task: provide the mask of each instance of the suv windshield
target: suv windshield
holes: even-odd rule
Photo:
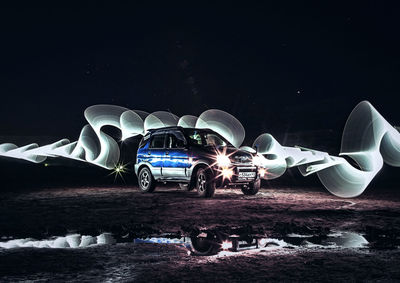
[[[227,141],[222,137],[216,133],[210,131],[191,129],[187,129],[189,130],[186,130],[187,135],[191,144],[205,146],[230,146],[230,143]]]

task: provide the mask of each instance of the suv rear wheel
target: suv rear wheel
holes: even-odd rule
[[[213,175],[210,170],[208,170],[205,168],[201,168],[197,171],[196,182],[196,188],[199,196],[201,197],[210,198],[214,195],[216,187],[215,181],[213,179]]]
[[[155,188],[155,181],[152,175],[150,170],[146,167],[145,167],[141,169],[139,173],[139,179],[138,177],[139,186],[142,192],[153,192]]]
[[[260,188],[261,182],[260,178],[257,178],[254,182],[249,184],[245,186],[242,186],[241,191],[242,189],[243,194],[248,195],[253,195],[257,194]]]

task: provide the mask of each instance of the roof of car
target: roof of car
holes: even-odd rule
[[[179,129],[182,130],[196,130],[194,129],[201,130],[210,130],[212,129],[204,128],[200,128],[202,129],[196,128],[186,128],[179,126],[170,126],[168,127],[159,128],[153,129],[149,129],[148,132],[152,133],[160,131],[171,130]]]

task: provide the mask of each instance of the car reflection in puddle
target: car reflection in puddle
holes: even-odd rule
[[[216,230],[210,230],[200,231],[198,230],[187,236],[183,236],[176,234],[169,234],[155,235],[154,237],[140,238],[133,239],[134,244],[150,243],[155,244],[172,244],[184,247],[188,250],[189,255],[205,256],[214,255],[224,252],[230,252],[235,253],[247,250],[261,251],[281,249],[360,249],[371,248],[371,246],[364,236],[358,233],[345,231],[337,231],[324,235],[304,235],[291,233],[277,239],[269,238],[263,235],[252,233],[247,233],[246,230],[237,230],[237,234],[226,233]],[[131,242],[132,240],[115,237],[110,233],[103,233],[96,237],[77,234],[68,235],[64,237],[55,237],[45,240],[37,240],[29,238],[21,239],[10,239],[0,242],[0,248],[8,249],[13,248],[85,248],[105,244],[113,244],[123,242]]]
[[[246,250],[258,250],[286,248],[289,249],[325,249],[330,248],[335,249],[358,249],[367,248],[369,243],[362,235],[354,232],[339,231],[323,236],[292,234],[287,235],[281,239],[273,239],[264,236],[247,234],[229,235],[222,233],[215,233],[215,231],[204,231],[189,237],[174,238],[162,237],[152,237],[144,239],[135,239],[133,243],[177,244],[188,248],[188,254],[202,256],[214,255],[224,251],[239,252]]]
[[[325,236],[305,235],[291,234],[285,235],[284,240],[288,243],[293,245],[313,248],[311,247],[322,248],[326,247],[331,248],[363,248],[368,247],[368,242],[365,237],[358,233],[352,232],[336,231],[338,232],[331,233]]]

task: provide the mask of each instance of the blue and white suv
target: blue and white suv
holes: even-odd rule
[[[258,169],[253,160],[256,155],[249,152],[237,149],[219,134],[209,129],[183,128],[176,126],[151,130],[143,137],[139,145],[135,167],[135,174],[137,175],[140,189],[144,192],[153,192],[157,182],[175,182],[187,190],[197,189],[198,195],[202,197],[213,197],[216,187],[240,187],[245,195],[253,195],[257,193],[260,187],[260,178]]]

